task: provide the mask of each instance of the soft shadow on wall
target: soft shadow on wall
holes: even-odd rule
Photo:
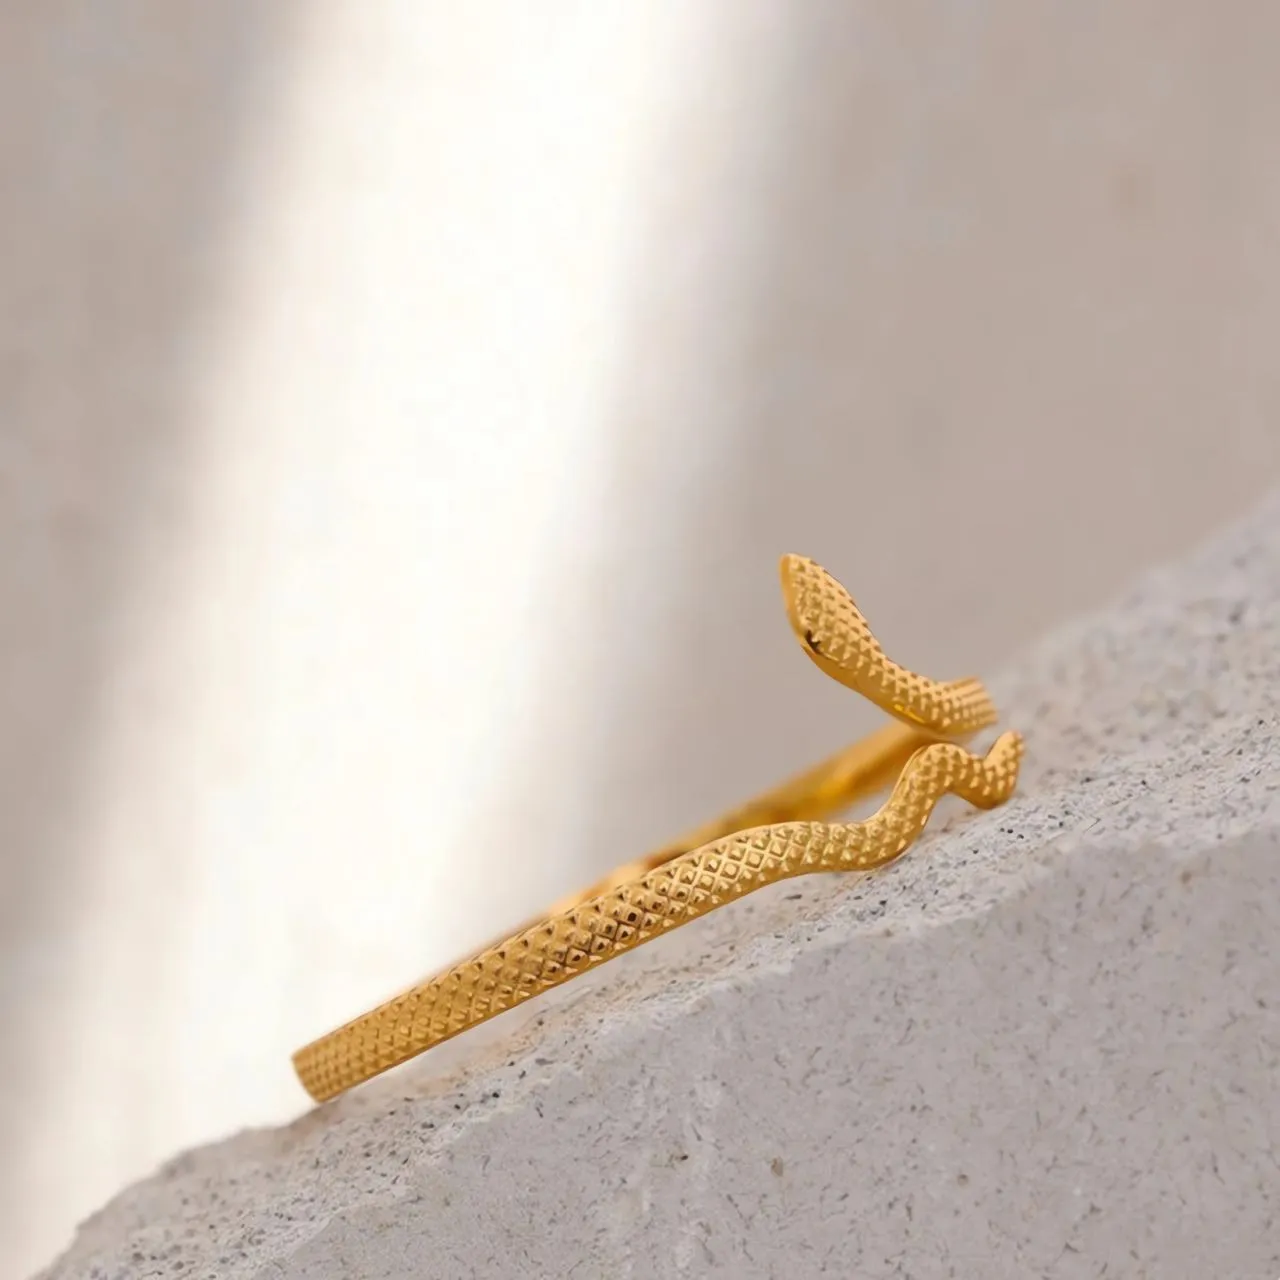
[[[42,1138],[42,1096],[57,1096],[84,1064],[59,1060],[65,1010],[53,998],[69,965],[100,974],[99,999],[111,1005],[113,957],[76,955],[77,923],[96,911],[77,838],[86,773],[91,764],[105,664],[121,642],[135,582],[182,531],[191,487],[190,389],[210,300],[216,295],[224,220],[238,182],[237,154],[261,107],[293,8],[292,4],[154,5],[137,1],[109,4],[75,3],[11,8],[0,24],[0,148],[4,213],[0,258],[6,305],[0,310],[0,635],[0,1024],[0,1153],[0,1229],[6,1274],[28,1271],[56,1244],[41,1214],[99,1162],[118,1127],[85,1115],[79,1129],[79,1161],[50,1163]],[[166,903],[174,887],[148,882],[139,892],[153,899],[155,972],[164,968]]]
[[[596,749],[572,794],[589,796],[575,853],[581,875],[656,843],[856,736],[876,715],[820,676],[798,653],[783,618],[774,569],[780,551],[818,557],[851,588],[892,654],[939,677],[997,672],[1001,661],[1058,620],[1102,603],[1145,567],[1188,546],[1280,480],[1280,389],[1270,340],[1280,322],[1280,263],[1273,251],[1280,199],[1271,161],[1280,97],[1266,54],[1280,36],[1280,11],[1247,5],[1212,14],[1188,0],[1167,6],[837,5],[725,8],[713,56],[671,115],[635,304],[632,358],[617,391],[608,563],[590,583],[591,599],[608,602],[593,639],[600,662]],[[568,672],[547,672],[553,691]]]

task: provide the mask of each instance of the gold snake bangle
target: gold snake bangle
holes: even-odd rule
[[[783,592],[791,627],[818,668],[894,717],[894,722],[769,792],[642,859],[630,863],[502,939],[296,1051],[292,1060],[301,1082],[314,1099],[322,1102],[544,991],[767,884],[816,871],[872,871],[898,858],[919,835],[940,797],[950,792],[983,809],[1000,805],[1013,793],[1024,745],[1018,732],[1005,731],[981,757],[960,743],[997,720],[985,688],[976,678],[942,683],[910,672],[887,658],[849,594],[819,564],[790,555],[781,562]],[[892,782],[892,794],[873,815],[856,823],[823,820]]]

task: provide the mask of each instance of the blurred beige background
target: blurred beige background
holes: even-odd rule
[[[1279,7],[1255,3],[763,3],[289,3],[51,0],[0,16],[0,961],[0,1272],[23,1276],[61,1247],[77,1217],[181,1146],[301,1110],[289,1049],[645,845],[834,747],[870,722],[796,654],[780,610],[773,560],[788,548],[819,557],[853,588],[896,656],[942,676],[990,669],[1047,625],[1102,600],[1145,564],[1179,551],[1280,478]]]

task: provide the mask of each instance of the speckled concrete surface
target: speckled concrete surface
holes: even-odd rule
[[[281,1130],[253,1132],[185,1155],[90,1220],[47,1279],[169,1276],[317,1280],[321,1277],[850,1277],[1223,1277],[1276,1280],[1280,1265],[1280,495],[1200,554],[1147,578],[1112,610],[1054,635],[995,684],[1009,721],[1028,732],[1029,756],[1019,798],[987,816],[952,808],[900,865],[867,879],[811,878],[765,892],[593,974],[524,1015],[509,1017]]]

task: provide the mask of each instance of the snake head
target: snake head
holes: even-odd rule
[[[811,658],[821,658],[841,664],[852,650],[866,655],[880,654],[881,650],[866,621],[848,591],[829,573],[812,559],[788,553],[780,558],[780,576],[786,610],[791,627]]]
[[[813,560],[797,555],[784,555],[780,562],[781,583],[789,622],[807,655],[825,674],[867,698],[900,721],[945,738],[961,737],[995,722],[997,715],[985,688],[976,680],[941,682],[911,673],[887,657],[851,595],[833,576]]]

